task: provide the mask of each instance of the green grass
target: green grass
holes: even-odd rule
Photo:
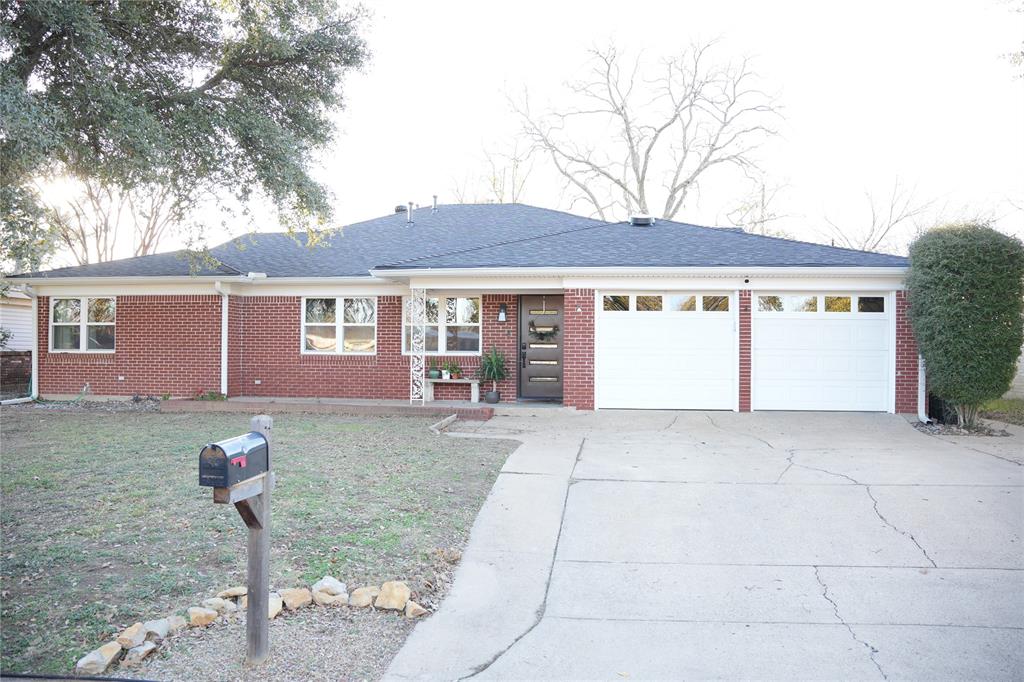
[[[1009,399],[1004,398],[991,401],[982,406],[981,412],[981,416],[986,418],[1024,426],[1024,399],[1017,398]]]
[[[245,528],[232,506],[212,504],[210,489],[197,486],[198,451],[203,444],[247,431],[249,417],[235,413],[181,414],[50,410],[21,405],[1,412],[0,525],[0,666],[4,672],[67,673],[76,659],[125,625],[183,610],[226,586],[245,582]],[[415,589],[431,578],[436,549],[460,546],[513,443],[436,437],[427,430],[429,420],[403,417],[353,417],[287,414],[275,418],[273,461],[279,482],[273,497],[272,584],[276,588],[309,583],[328,573],[355,585],[405,578]]]

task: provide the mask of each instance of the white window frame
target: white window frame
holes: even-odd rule
[[[379,346],[378,331],[377,327],[379,318],[379,301],[377,296],[357,295],[345,295],[339,296],[319,295],[302,296],[300,314],[300,353],[304,355],[329,356],[335,355],[368,357],[376,355]],[[326,299],[332,299],[336,302],[335,323],[307,323],[312,326],[335,326],[335,334],[336,346],[334,350],[312,350],[306,348],[306,332],[307,324],[306,318],[307,300],[313,300]],[[374,327],[374,351],[344,351],[344,330],[345,326],[353,326]],[[352,299],[372,299],[374,303],[374,323],[344,323],[344,301]]]
[[[460,294],[430,293],[426,299],[439,299],[438,312],[438,351],[424,351],[424,356],[464,356],[469,357],[482,355],[484,312],[482,294]],[[445,314],[446,308],[442,300],[453,298],[475,299],[479,301],[479,321],[476,325],[480,332],[480,341],[479,348],[475,351],[448,351],[446,347],[447,337],[446,330],[448,325]],[[411,355],[411,351],[406,346],[406,329],[409,325],[407,320],[408,310],[408,297],[402,297],[402,318],[401,339],[403,355]],[[474,326],[474,323],[460,323],[456,322],[450,326]],[[432,323],[428,323],[424,326],[436,326]]]
[[[88,353],[111,354],[116,352],[117,340],[118,336],[116,326],[118,304],[116,296],[54,296],[50,298],[49,307],[49,326],[48,353]],[[88,349],[88,326],[106,326],[114,328],[114,349]],[[89,300],[110,299],[114,304],[114,322],[92,323],[88,322],[88,310]],[[57,301],[78,300],[80,307],[80,320],[76,323],[54,323],[54,311]],[[54,348],[54,327],[69,327],[77,325],[80,332],[79,345],[78,349],[70,349]]]

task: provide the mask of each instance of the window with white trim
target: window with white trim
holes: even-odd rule
[[[116,299],[112,297],[78,297],[72,298],[59,297],[51,299],[50,322],[50,350],[57,352],[114,352],[115,345]]]
[[[303,299],[302,352],[314,354],[376,354],[376,321],[377,299],[373,297],[308,297]]]
[[[426,299],[425,353],[431,355],[473,355],[481,353],[481,297],[434,297]],[[408,299],[404,299],[403,312],[403,353],[411,353],[411,336],[412,326],[409,322]]]

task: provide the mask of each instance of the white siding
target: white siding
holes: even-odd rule
[[[0,303],[0,326],[11,331],[12,335],[7,344],[5,350],[29,351],[33,349],[33,340],[32,307],[28,305],[22,305],[6,303]]]

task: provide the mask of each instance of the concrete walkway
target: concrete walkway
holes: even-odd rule
[[[476,522],[450,595],[436,614],[418,625],[388,670],[387,679],[638,679],[663,678],[1023,679],[1024,670],[1024,437],[943,439],[920,433],[899,416],[858,414],[601,412],[588,414],[537,409],[462,427],[475,437],[514,437],[524,444],[510,456]]]

